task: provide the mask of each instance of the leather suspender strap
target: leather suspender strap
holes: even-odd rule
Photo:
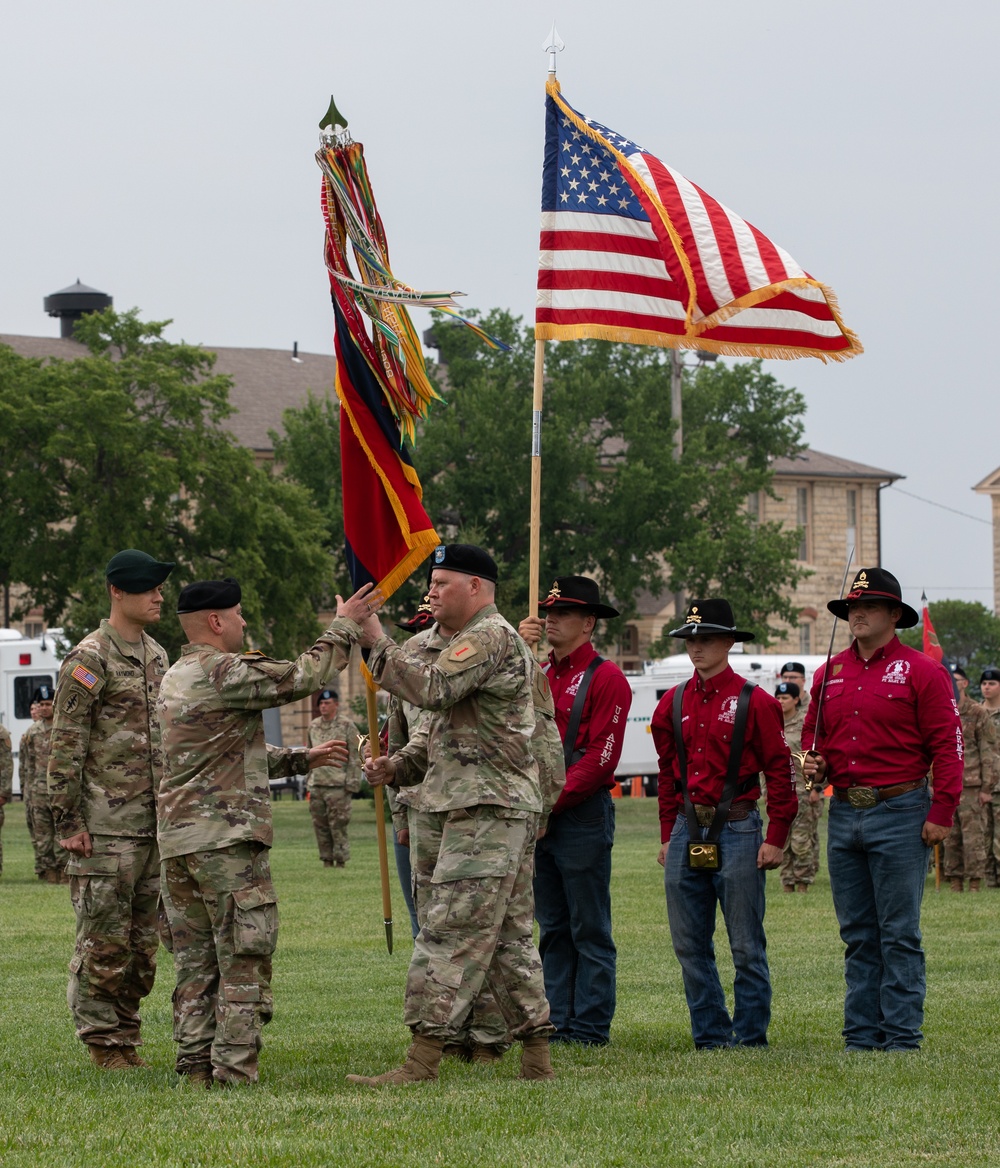
[[[605,659],[598,654],[588,665],[582,677],[574,699],[564,740],[564,759],[567,770],[573,763],[578,761],[583,755],[583,751],[575,752],[575,745],[582,717],[585,701],[593,675]]]
[[[721,799],[717,807],[713,821],[705,838],[709,842],[717,842],[739,785],[739,772],[750,701],[754,686],[748,680],[741,689],[736,707],[727,772]],[[689,840],[701,839],[699,824],[690,797],[687,779],[687,761],[682,732],[682,709],[683,695],[688,683],[676,688],[672,705],[674,737],[679,766],[681,791],[684,799],[684,808],[689,830]]]

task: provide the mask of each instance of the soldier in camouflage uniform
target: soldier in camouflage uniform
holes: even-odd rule
[[[352,807],[351,794],[360,790],[361,775],[356,746],[357,728],[348,714],[339,715],[339,697],[336,690],[326,689],[319,694],[319,717],[312,720],[308,729],[308,745],[315,746],[332,739],[346,741],[348,745],[348,758],[342,766],[325,766],[313,768],[306,783],[310,797],[310,811],[321,860],[326,867],[344,867],[350,856],[348,830]]]
[[[12,744],[9,732],[4,726],[0,725],[0,874],[2,874],[3,859],[2,840],[2,829],[4,821],[4,806],[12,797],[13,760],[12,753]]]
[[[156,917],[159,892],[159,863],[155,835],[154,787],[161,769],[154,702],[168,663],[166,652],[144,629],[159,620],[163,583],[174,565],[160,562],[132,548],[113,557],[105,569],[112,615],[66,655],[57,684],[47,787],[60,845],[71,854],[67,869],[76,921],[76,942],[67,994],[78,1037],[88,1046],[93,1064],[108,1071],[148,1066],[135,1051],[140,1042],[140,1002],[153,988],[157,944]]]
[[[803,778],[800,767],[796,767],[796,793],[798,797],[798,810],[792,824],[780,870],[781,883],[784,891],[806,893],[815,879],[819,865],[819,843],[818,828],[823,809],[823,795],[821,790],[814,790]],[[801,751],[801,738],[804,715],[801,690],[797,682],[782,681],[775,689],[774,694],[781,704],[784,717],[784,735],[793,757]]]
[[[962,668],[954,665],[951,671],[960,696],[959,707],[964,745],[963,791],[951,830],[944,844],[944,873],[953,892],[963,892],[965,879],[970,892],[979,892],[986,873],[987,849],[987,807],[992,801],[997,740],[994,724],[987,710],[968,696],[969,679]]]
[[[529,649],[493,605],[497,566],[484,550],[468,545],[440,545],[433,554],[430,603],[439,622],[456,633],[432,662],[383,636],[377,618],[366,621],[361,643],[372,648],[368,663],[376,682],[390,693],[433,714],[411,735],[405,752],[370,761],[365,767],[370,783],[390,782],[401,787],[421,783],[420,811],[435,818],[440,839],[427,897],[417,906],[422,919],[408,973],[404,1017],[414,1036],[404,1066],[379,1076],[348,1076],[350,1081],[376,1086],[436,1079],[445,1046],[457,1041],[485,981],[489,983],[514,1039],[523,1042],[521,1077],[532,1079],[553,1078],[547,1040],[552,1033],[539,956],[533,940],[532,865],[535,839],[544,806],[538,767],[531,741],[536,719],[532,691],[533,663]]]
[[[28,828],[33,848],[35,873],[38,879],[51,883],[66,883],[69,879],[65,872],[71,854],[58,845],[54,818],[46,778],[51,749],[51,739],[54,712],[53,705],[54,692],[50,686],[42,685],[33,694],[32,709],[37,711],[37,719],[22,736],[19,748],[19,775]]]
[[[338,616],[316,643],[293,662],[271,660],[259,652],[242,653],[244,633],[239,583],[229,579],[188,584],[179,595],[178,612],[188,643],[162,683],[158,705],[164,752],[164,775],[157,794],[158,836],[163,865],[163,899],[177,980],[173,998],[177,1072],[196,1086],[257,1082],[262,1029],[272,1015],[271,970],[278,929],[277,903],[268,863],[273,834],[269,779],[307,773],[311,766],[344,763],[347,744],[333,741],[306,749],[278,749],[265,744],[262,711],[302,699],[331,681],[348,663],[352,641],[360,635],[359,621],[382,597],[366,588],[347,601],[338,600]]]
[[[986,887],[997,888],[1000,869],[1000,669],[990,667],[983,671],[979,682],[985,708],[990,716],[998,745],[993,756],[995,778],[991,803],[986,808],[986,830],[987,844]]]

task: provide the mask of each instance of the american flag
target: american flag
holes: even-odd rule
[[[541,235],[535,335],[539,339],[592,338],[774,358],[809,356],[841,360],[862,352],[861,343],[841,320],[834,295],[761,232],[631,140],[577,112],[562,98],[558,81],[548,81]]]

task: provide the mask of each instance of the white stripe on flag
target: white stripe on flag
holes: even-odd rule
[[[785,309],[753,307],[741,311],[725,321],[720,327],[779,329],[797,331],[830,338],[842,335],[840,328],[834,320],[819,320],[809,315]]]
[[[758,244],[746,221],[728,208],[724,208],[733,231],[751,290],[755,290],[766,287],[772,283],[761,257]]]
[[[632,237],[656,241],[656,236],[649,221],[640,221],[621,216],[580,212],[542,212],[542,231],[579,231]]]
[[[658,279],[670,283],[670,278],[662,260],[616,252],[602,252],[553,249],[540,253],[539,268],[560,271],[570,271],[574,270],[602,272],[612,272]]]
[[[538,289],[536,302],[539,307],[568,312],[585,310],[624,314],[638,314],[675,320],[685,320],[685,307],[679,301],[619,292],[607,292],[595,289]]]

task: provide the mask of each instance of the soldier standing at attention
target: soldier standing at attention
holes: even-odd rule
[[[964,749],[962,793],[951,830],[944,843],[944,873],[953,892],[963,892],[965,879],[970,892],[979,892],[986,873],[987,855],[993,839],[987,839],[987,807],[991,804],[994,783],[997,737],[993,721],[988,711],[968,696],[969,679],[961,666],[952,666],[951,671],[960,697],[958,709],[961,718]]]
[[[343,765],[319,766],[310,771],[307,786],[310,796],[310,812],[323,866],[343,868],[350,856],[348,830],[352,807],[351,793],[360,790],[361,775],[356,746],[357,728],[348,715],[338,716],[339,698],[337,690],[325,689],[319,694],[319,717],[312,720],[308,729],[308,746],[315,746],[330,740],[346,741],[349,755]]]
[[[53,705],[54,691],[49,685],[41,685],[33,693],[32,710],[37,712],[37,718],[22,737],[19,749],[19,774],[28,827],[35,858],[35,871],[38,878],[50,883],[68,883],[66,871],[70,853],[58,846],[51,801],[47,784],[47,771],[50,756],[54,709]]]
[[[843,1033],[847,1050],[919,1050],[926,982],[919,918],[930,848],[947,837],[961,791],[963,750],[961,724],[948,670],[931,658],[900,643],[895,630],[917,625],[918,612],[902,602],[898,579],[886,570],[875,567],[860,570],[845,597],[827,603],[828,610],[849,624],[853,643],[817,672],[803,731],[805,777],[832,783],[834,796],[829,809],[827,859],[833,899],[845,952],[846,990]],[[928,773],[933,772],[933,794],[928,789]],[[820,738],[814,741],[818,717]]]
[[[59,845],[71,854],[67,867],[76,922],[76,942],[67,994],[78,1037],[88,1046],[92,1063],[106,1071],[148,1066],[135,1051],[140,1042],[139,1004],[153,987],[158,939],[156,919],[159,890],[159,858],[156,850],[154,792],[160,773],[159,737],[154,712],[156,696],[168,663],[166,652],[144,629],[160,620],[162,585],[175,564],[158,561],[134,548],[114,555],[105,569],[112,613],[65,657],[57,684],[47,783]]]
[[[818,824],[822,814],[822,791],[806,782],[797,769],[796,774],[796,792],[798,799],[798,811],[793,822],[780,871],[783,891],[805,893],[818,872],[819,860]],[[804,716],[800,686],[795,682],[781,681],[775,689],[774,694],[782,708],[784,720],[784,734],[793,758],[801,752],[801,738]]]
[[[689,681],[666,692],[654,711],[650,728],[659,759],[659,798],[662,844],[657,861],[664,866],[666,902],[672,943],[681,967],[693,1038],[697,1049],[737,1046],[766,1046],[772,995],[764,932],[765,870],[778,868],[796,808],[794,769],[782,729],[782,711],[775,698],[736,675],[727,660],[735,642],[755,640],[753,633],[737,629],[729,601],[717,598],[690,602],[684,624],[668,635],[683,639],[695,673]],[[722,910],[735,969],[734,1010],[729,1014],[716,963],[713,942],[717,905]],[[766,780],[767,830],[764,836],[758,807],[761,772]]]
[[[0,832],[4,822],[4,806],[12,797],[13,762],[11,737],[7,728],[0,724]],[[3,859],[2,844],[2,834],[0,834],[0,874],[2,874],[2,863]]]
[[[982,672],[979,683],[983,699],[983,705],[991,717],[998,745],[994,757],[994,764],[997,769],[997,780],[994,784],[991,803],[986,807],[987,817],[986,834],[987,838],[986,887],[997,888],[1000,871],[1000,669],[989,667]]]
[[[518,630],[529,645],[536,645],[544,629],[551,651],[543,669],[551,687],[563,748],[567,780],[536,848],[534,883],[535,911],[540,930],[539,946],[552,1021],[558,1030],[553,1040],[596,1046],[608,1044],[616,1002],[616,949],[612,934],[611,901],[611,864],[615,825],[615,804],[611,796],[633,692],[619,667],[599,656],[591,643],[599,619],[618,617],[618,610],[601,601],[597,582],[583,576],[556,577],[548,596],[540,604],[545,619],[526,617]]]
[[[540,961],[533,940],[532,866],[535,837],[543,807],[539,768],[530,743],[535,724],[531,651],[494,606],[497,565],[484,549],[471,545],[439,545],[433,553],[429,602],[439,624],[456,632],[434,662],[393,643],[374,618],[365,623],[361,643],[371,648],[368,665],[376,682],[390,693],[435,715],[422,726],[423,758],[414,748],[402,765],[385,755],[365,765],[370,783],[408,783],[410,770],[423,777],[421,810],[437,819],[441,842],[408,973],[404,1014],[414,1038],[402,1067],[375,1077],[351,1075],[348,1080],[372,1086],[436,1080],[445,1045],[457,1042],[484,981],[488,981],[508,1023],[512,1038],[522,1042],[521,1078],[552,1079],[548,1040],[552,1032]]]
[[[382,595],[365,587],[345,602],[338,597],[338,615],[314,645],[292,662],[271,660],[258,651],[243,653],[244,633],[240,586],[234,578],[188,584],[179,594],[178,615],[188,643],[163,681],[157,706],[163,741],[164,771],[157,795],[158,838],[162,862],[163,897],[177,980],[173,998],[177,1072],[195,1086],[257,1082],[262,1027],[272,1018],[271,970],[278,929],[277,903],[268,861],[273,835],[269,779],[306,774],[310,767],[346,762],[347,743],[331,741],[308,748],[273,748],[265,743],[262,711],[303,699],[331,681],[348,664],[352,640],[360,635],[360,620],[377,607]]]

